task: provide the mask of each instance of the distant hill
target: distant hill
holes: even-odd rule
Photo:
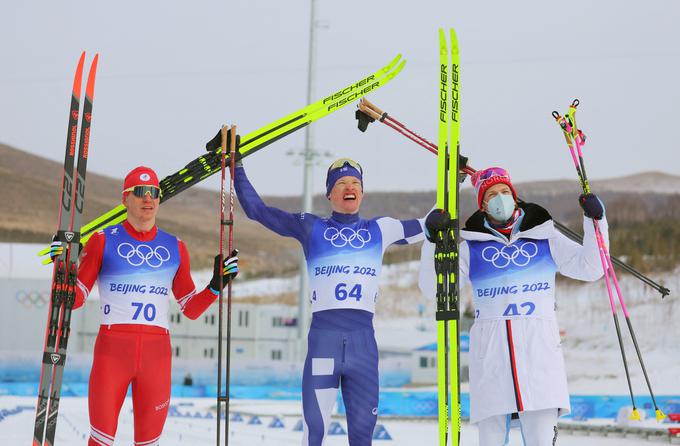
[[[61,167],[59,163],[0,144],[0,186],[5,199],[0,202],[0,242],[47,242],[55,229]],[[606,204],[610,222],[626,225],[662,218],[680,218],[680,176],[651,172],[624,177],[592,182],[593,189],[599,192]],[[162,204],[158,219],[159,226],[185,240],[191,253],[193,266],[208,267],[217,251],[218,227],[215,223],[218,192],[195,187]],[[294,240],[280,237],[245,217],[237,203],[236,216],[238,224],[234,242],[240,248],[245,271],[253,275],[280,275],[297,269],[299,247]],[[580,211],[576,202],[579,191],[576,181],[560,181],[519,183],[515,185],[522,198],[539,203],[548,209],[556,219],[576,227],[580,226]],[[423,217],[435,202],[435,191],[427,192],[367,193],[361,212],[366,217],[386,215],[402,218]],[[121,180],[88,172],[84,221],[89,221],[120,203]],[[268,204],[291,211],[300,210],[300,197],[263,197]],[[418,250],[411,247],[399,247],[389,251],[386,261],[392,261],[417,258]],[[461,216],[465,219],[476,209],[470,187],[461,192]],[[320,213],[327,213],[329,208],[325,197],[315,196],[314,207]]]

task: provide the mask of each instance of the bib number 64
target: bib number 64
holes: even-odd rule
[[[362,296],[362,289],[361,284],[355,284],[348,292],[348,284],[344,283],[338,283],[335,288],[335,296],[337,300],[342,301],[346,300],[348,297],[355,298],[357,302],[361,300]]]

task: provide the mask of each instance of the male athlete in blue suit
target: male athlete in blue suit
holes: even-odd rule
[[[325,218],[306,213],[291,213],[265,205],[249,181],[242,165],[235,169],[235,188],[246,215],[280,235],[294,238],[301,243],[306,258],[310,287],[310,299],[313,314],[308,339],[308,351],[304,368],[302,385],[304,425],[303,446],[321,446],[327,433],[332,409],[340,386],[347,413],[349,446],[370,446],[378,412],[378,353],[372,322],[376,302],[383,255],[387,247],[394,243],[413,243],[424,239],[422,220],[399,220],[387,217],[368,219],[361,218],[358,213],[363,196],[362,167],[353,160],[345,158],[334,162],[327,171],[326,194],[332,209],[331,216]]]

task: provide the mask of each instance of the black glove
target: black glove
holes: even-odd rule
[[[459,152],[458,161],[458,169],[462,171],[464,169],[467,167],[468,159],[469,158],[462,155]]]
[[[450,224],[451,218],[450,214],[446,211],[442,209],[433,209],[428,215],[425,220],[426,236],[429,241],[433,243],[436,241],[436,234],[440,231],[444,230],[448,228]]]
[[[214,138],[207,142],[205,145],[207,151],[212,152],[216,150],[221,147],[222,143],[222,130],[220,129],[217,133]],[[240,161],[242,157],[239,151],[240,143],[240,135],[236,135],[236,152],[237,154],[236,161]],[[231,132],[227,132],[227,153],[229,153],[229,149],[231,141]]]
[[[365,132],[369,124],[375,121],[375,119],[370,116],[366,113],[358,109],[357,109],[355,113],[355,117],[358,121],[358,127],[361,132]]]
[[[579,203],[584,212],[584,215],[589,218],[596,220],[600,220],[604,217],[605,210],[604,206],[602,202],[595,194],[590,193],[588,194],[581,194],[579,197]]]
[[[214,271],[213,276],[209,284],[209,286],[213,291],[218,292],[220,288],[220,275],[222,275],[222,283],[223,289],[238,273],[238,250],[234,248],[229,258],[225,258],[221,268],[220,265],[220,254],[216,255],[214,261]]]

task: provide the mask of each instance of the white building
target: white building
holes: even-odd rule
[[[413,384],[437,384],[437,343],[431,343],[412,350],[411,363],[411,372],[412,370],[411,380]],[[459,377],[461,382],[467,382],[469,378],[469,334],[466,332],[461,332],[459,337],[460,341],[459,346],[460,357],[459,366]]]
[[[42,351],[44,346],[46,322],[48,317],[52,270],[52,265],[42,265],[37,254],[44,246],[39,244],[22,244],[0,243],[0,295],[4,296],[0,301],[0,351],[13,352]],[[231,348],[232,358],[260,360],[290,361],[298,358],[296,307],[281,305],[262,305],[234,303],[232,307]],[[218,320],[219,307],[216,302],[194,322],[182,315],[177,304],[171,302],[169,320],[174,357],[181,359],[217,358]],[[91,353],[100,323],[100,310],[98,290],[95,286],[84,307],[73,312],[69,345],[69,353]],[[225,302],[223,309],[224,323],[223,340],[227,337],[226,328],[227,307]]]

